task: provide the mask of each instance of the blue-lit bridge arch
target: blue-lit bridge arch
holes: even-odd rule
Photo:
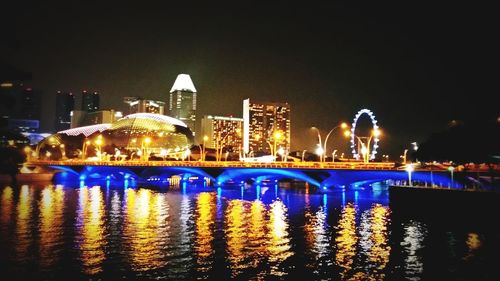
[[[402,170],[386,169],[378,169],[333,168],[317,168],[305,167],[291,168],[287,166],[274,164],[267,167],[237,167],[226,164],[216,164],[205,165],[188,162],[169,165],[149,165],[133,163],[125,163],[118,165],[89,165],[82,163],[66,163],[58,165],[47,165],[59,171],[55,176],[56,180],[98,181],[102,180],[113,181],[118,185],[127,180],[144,183],[161,184],[167,184],[167,178],[178,176],[181,180],[186,181],[191,178],[196,178],[204,181],[208,180],[215,185],[231,183],[252,182],[258,184],[268,181],[275,182],[287,180],[301,181],[324,189],[368,184],[389,181],[407,181],[409,177],[408,172]],[[414,171],[411,176],[413,182],[422,182],[444,186],[462,187],[464,185],[456,180],[453,183],[449,172]]]

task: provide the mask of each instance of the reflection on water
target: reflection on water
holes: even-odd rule
[[[404,232],[404,237],[401,245],[403,248],[405,256],[404,261],[404,273],[406,278],[410,280],[419,280],[421,275],[423,271],[423,261],[422,257],[419,251],[423,250],[424,244],[424,240],[427,234],[426,226],[422,223],[415,221],[411,221],[403,226]]]
[[[202,275],[207,278],[206,272],[207,272],[212,268],[214,251],[213,247],[215,214],[215,193],[203,192],[198,195],[196,203],[196,250],[198,270],[199,271],[206,274]]]
[[[222,187],[215,190],[204,187],[203,191],[191,190],[189,186],[180,190],[157,190],[142,188],[112,188],[99,186],[75,188],[51,185],[42,187],[24,185],[19,187],[2,187],[0,191],[0,266],[4,272],[22,277],[30,272],[40,274],[40,279],[49,279],[53,276],[84,277],[84,279],[164,279],[177,280],[238,278],[242,280],[295,279],[299,273],[305,273],[308,280],[402,280],[419,280],[426,277],[426,270],[440,268],[444,271],[465,273],[471,276],[480,271],[482,277],[488,277],[488,271],[478,265],[495,260],[488,253],[498,234],[472,228],[462,232],[437,227],[416,219],[399,219],[395,225],[390,221],[396,217],[387,205],[382,193],[371,196],[369,191],[346,191],[320,195],[306,188],[305,192],[259,188]],[[434,259],[424,258],[424,249],[438,257]]]
[[[49,186],[41,191],[41,196],[39,204],[39,220],[40,242],[39,253],[42,270],[51,270],[51,268],[59,259],[62,251],[61,246],[63,242],[64,234],[63,222],[64,222],[63,212],[64,208],[64,190],[62,186],[52,187],[54,186]]]
[[[343,208],[341,217],[338,223],[337,232],[337,237],[335,238],[336,246],[336,256],[335,260],[337,265],[341,268],[340,273],[340,277],[345,280],[350,274],[354,262],[354,258],[356,254],[356,246],[358,239],[356,233],[356,210],[355,206],[351,202]]]
[[[137,191],[133,189],[126,189],[125,194],[125,219],[124,228],[123,245],[128,255],[133,270],[144,271],[159,268],[166,265],[165,254],[162,248],[169,240],[167,228],[168,226],[168,204],[163,196],[148,189],[141,189]]]
[[[17,261],[22,263],[26,261],[30,254],[28,250],[31,245],[33,241],[33,230],[32,212],[33,190],[26,185],[23,185],[20,190],[19,199],[17,207],[17,217],[16,238],[15,242],[16,246]]]
[[[83,271],[88,274],[95,274],[102,271],[102,263],[105,258],[105,252],[104,252],[106,229],[104,223],[104,208],[103,195],[100,186],[95,186],[91,188],[84,187],[79,189],[79,204],[77,212],[77,219],[76,223],[77,233],[76,241],[79,246]]]

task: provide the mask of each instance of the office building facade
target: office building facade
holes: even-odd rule
[[[196,119],[197,97],[197,92],[195,87],[189,75],[187,74],[179,74],[176,79],[170,91],[169,100],[169,114],[171,117],[176,118],[186,123],[193,133],[196,132]]]
[[[246,98],[243,102],[243,143],[244,151],[247,155],[251,153],[261,152],[270,154],[275,147],[277,150],[281,148],[286,152],[290,152],[291,126],[290,105],[285,102],[256,102]]]
[[[100,97],[98,92],[89,92],[85,90],[82,93],[82,99],[81,110],[84,111],[90,112],[94,112],[99,110]]]
[[[223,146],[224,149],[231,152],[241,152],[243,143],[243,119],[239,118],[222,116],[205,115],[201,122],[200,138],[208,137],[208,140],[204,142],[206,147],[215,148]]]
[[[144,99],[140,97],[124,97],[124,101],[128,106],[126,110],[127,114],[142,113],[152,113],[164,115],[164,111],[165,103],[161,101],[151,100]]]

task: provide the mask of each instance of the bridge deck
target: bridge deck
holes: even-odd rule
[[[213,168],[281,168],[304,169],[351,169],[374,170],[393,170],[396,164],[392,162],[372,162],[368,163],[358,162],[273,162],[269,163],[255,162],[225,161],[215,162],[217,161],[97,161],[75,160],[52,161],[50,160],[31,160],[26,163],[27,165],[46,166],[108,166],[141,167],[195,167],[204,168],[208,167]]]

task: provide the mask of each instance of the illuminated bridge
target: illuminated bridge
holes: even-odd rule
[[[358,162],[275,162],[267,163],[226,161],[222,162],[206,161],[92,161],[74,160],[58,161],[37,160],[28,162],[27,166],[34,167],[46,167],[57,171],[54,177],[58,180],[78,181],[86,183],[104,181],[108,184],[118,184],[143,183],[157,185],[169,184],[172,177],[176,177],[181,181],[189,181],[195,179],[210,183],[214,185],[250,182],[261,184],[269,182],[275,183],[281,181],[297,181],[324,188],[354,186],[390,181],[406,181],[410,177],[407,171],[395,169],[395,164],[388,162],[372,162],[368,163]],[[450,174],[444,171],[416,171],[411,172],[411,182],[423,182],[445,186],[462,187],[460,183],[450,178]]]

